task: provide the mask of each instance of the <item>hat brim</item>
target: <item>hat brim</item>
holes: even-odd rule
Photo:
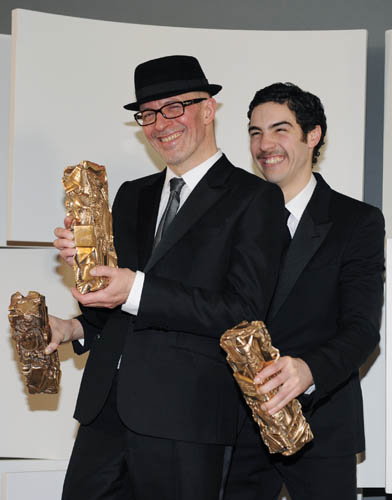
[[[173,91],[168,91],[148,96],[140,100],[123,106],[127,110],[139,111],[140,105],[144,103],[169,97],[195,91],[203,91],[208,93],[212,96],[216,95],[222,88],[222,85],[213,84],[209,84],[201,87],[191,88],[177,89]]]

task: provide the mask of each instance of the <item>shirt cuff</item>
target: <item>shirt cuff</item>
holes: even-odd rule
[[[137,315],[140,303],[142,293],[144,284],[145,274],[140,271],[136,271],[136,275],[130,292],[126,302],[121,306],[122,311],[133,315]]]
[[[312,394],[315,391],[316,387],[315,389],[315,384],[312,384],[305,392],[304,390],[304,394],[308,395]]]

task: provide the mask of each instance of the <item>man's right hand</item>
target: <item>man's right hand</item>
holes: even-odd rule
[[[45,348],[45,354],[49,354],[55,351],[61,343],[63,343],[81,339],[84,338],[84,333],[83,328],[80,322],[76,319],[63,320],[63,319],[50,315],[49,316],[49,324],[51,329],[52,337],[50,344]]]
[[[75,251],[74,235],[70,228],[71,228],[73,218],[67,216],[64,220],[64,228],[57,227],[54,231],[54,233],[57,238],[53,243],[53,244],[59,251],[60,256],[68,265],[73,266],[73,258],[75,254],[76,250]]]

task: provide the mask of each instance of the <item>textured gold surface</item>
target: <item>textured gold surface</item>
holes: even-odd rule
[[[108,185],[105,167],[88,161],[84,161],[78,165],[68,167],[64,170],[63,185],[66,193],[65,202],[67,215],[72,217],[76,251],[74,259],[74,267],[76,287],[82,294],[99,290],[107,286],[107,279],[103,277],[95,277],[90,275],[90,270],[97,265],[103,265],[117,268],[117,258],[113,243],[112,218],[108,200]]]
[[[11,302],[9,308],[9,320],[12,330],[12,337],[16,342],[16,346],[22,367],[22,373],[26,378],[26,385],[30,394],[43,393],[53,394],[58,393],[61,374],[59,360],[57,350],[49,355],[44,354],[44,350],[51,340],[51,332],[48,321],[47,309],[45,305],[45,297],[34,291],[30,291],[26,297],[17,292],[11,296]]]
[[[260,395],[257,391],[257,387],[253,382],[254,377],[267,364],[272,363],[279,358],[279,350],[271,346],[271,339],[266,327],[262,321],[254,321],[250,323],[244,321],[232,329],[227,331],[222,335],[220,344],[227,354],[227,361],[233,370],[233,374],[241,389],[247,403],[252,411],[253,418],[259,426],[261,437],[271,453],[280,453],[287,456],[294,454],[314,438],[310,427],[302,413],[301,405],[297,399],[293,400],[282,409],[273,415],[269,414],[261,409],[261,405],[273,397],[278,392],[278,388],[265,395]]]

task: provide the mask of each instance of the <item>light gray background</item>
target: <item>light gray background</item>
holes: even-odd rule
[[[0,33],[11,34],[11,16],[10,12],[12,8],[23,8],[47,12],[95,19],[172,26],[237,29],[292,30],[352,29],[365,28],[369,31],[368,46],[367,104],[364,200],[381,208],[382,204],[383,113],[384,77],[384,31],[392,27],[392,2],[388,0],[327,0],[241,0],[201,0],[194,2],[179,0],[110,0],[85,0],[81,2],[74,0],[1,0],[0,5]],[[260,47],[260,60],[254,64],[262,64],[262,52],[271,48]],[[322,61],[316,60],[312,62],[315,72]],[[134,42],[136,51],[138,41]]]
[[[192,3],[181,0],[112,0],[108,2],[104,0],[85,0],[81,2],[74,0],[18,0],[1,0],[0,5],[0,33],[11,34],[11,9],[16,7],[74,16],[128,22],[173,26],[238,29],[288,30],[354,29],[365,28],[369,31],[368,46],[367,100],[364,200],[381,208],[382,200],[384,79],[384,32],[392,27],[392,2],[388,0],[327,0],[241,0],[200,0]],[[260,47],[260,59],[254,64],[262,64],[263,50],[271,49]],[[322,61],[316,60],[312,62],[315,72]]]
[[[0,123],[0,246],[6,245],[7,208],[8,176],[8,167],[9,131],[10,95],[10,73],[11,37],[8,35],[0,34]]]
[[[73,165],[85,158],[107,165],[109,180],[109,200],[113,199],[123,181],[142,177],[162,168],[162,160],[158,159],[130,114],[121,106],[134,95],[130,90],[131,69],[142,61],[177,52],[180,39],[182,53],[197,55],[211,82],[224,84],[222,93],[217,96],[218,110],[215,126],[218,144],[232,162],[253,172],[247,129],[246,109],[255,91],[255,81],[260,87],[272,82],[292,80],[302,87],[311,89],[323,101],[330,126],[328,145],[318,167],[329,185],[356,199],[363,199],[363,189],[367,30],[275,31],[169,27],[88,19],[44,13],[23,9],[14,9],[12,18],[12,76],[10,142],[10,184],[7,240],[49,242],[53,240],[53,228],[60,224],[64,216],[64,191],[60,180],[65,165]],[[316,73],[308,62],[320,56],[324,64]],[[263,64],[254,65],[254,61],[259,59],[259,47],[274,47],[263,55]],[[135,39],[142,41],[136,50],[130,50]],[[42,195],[42,179],[50,188]],[[385,483],[364,482],[368,487]],[[339,74],[339,85],[336,82],[335,74]],[[243,78],[251,73],[253,78]]]

